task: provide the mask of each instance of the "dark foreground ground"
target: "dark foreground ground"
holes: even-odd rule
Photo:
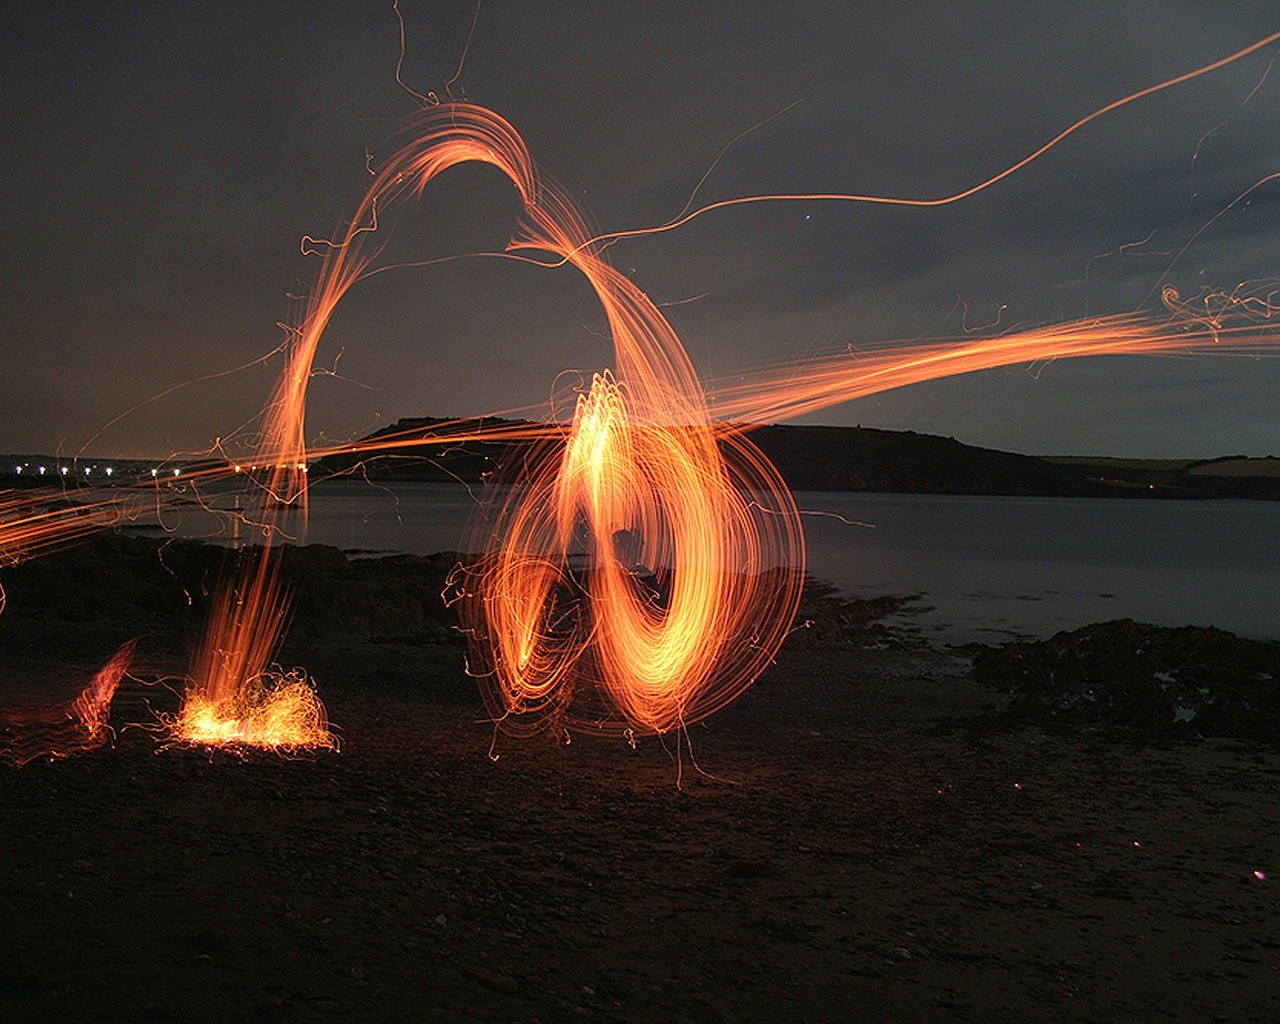
[[[1273,1021],[1280,1018],[1279,758],[1264,749],[1219,740],[1158,750],[1029,735],[929,735],[936,718],[966,712],[983,699],[946,655],[795,653],[739,704],[692,735],[701,773],[685,762],[681,789],[674,760],[653,740],[632,748],[613,742],[499,742],[497,761],[470,696],[418,698],[379,683],[368,649],[329,655],[320,680],[344,739],[343,753],[297,761],[156,749],[150,735],[125,730],[114,749],[0,773],[5,825],[0,860],[0,916],[5,922],[0,1015],[9,1020],[203,1021],[232,1020],[506,1021]],[[393,672],[460,675],[456,649],[380,651]]]
[[[996,700],[974,682],[964,656],[927,650],[794,649],[739,703],[691,732],[698,767],[656,742],[499,740],[495,750],[455,642],[310,641],[287,654],[313,672],[343,738],[343,752],[298,760],[158,748],[151,733],[121,727],[114,747],[61,761],[0,769],[1,1020],[12,1021],[648,1021],[655,1022],[944,1021],[1274,1021],[1280,1019],[1280,756],[1271,745],[1220,739],[1137,746],[1093,733],[956,727]],[[31,672],[41,623],[11,618],[0,673]],[[136,687],[118,700],[118,720],[145,713]],[[159,685],[143,692],[157,707],[173,701]]]

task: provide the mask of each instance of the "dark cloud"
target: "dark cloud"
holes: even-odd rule
[[[172,385],[237,365],[274,348],[293,293],[305,291],[317,266],[297,252],[301,235],[329,232],[363,182],[364,155],[414,102],[393,80],[399,36],[390,3],[361,4],[8,4],[0,13],[2,295],[0,449],[76,448],[110,418]],[[1215,59],[1280,27],[1273,3],[985,3],[485,3],[456,93],[495,107],[521,129],[538,159],[608,230],[657,223],[677,212],[726,142],[749,127],[705,183],[702,199],[768,192],[836,190],[937,197],[982,179],[1023,156],[1076,118],[1127,92]],[[1165,276],[1186,294],[1276,274],[1280,184],[1261,190],[1216,221],[1170,269],[1173,254],[1248,186],[1280,168],[1280,77],[1263,54],[1093,124],[1017,177],[961,205],[928,211],[813,204],[757,206],[713,213],[672,234],[618,244],[612,256],[660,301],[699,299],[669,310],[697,365],[713,375],[884,339],[949,334],[1000,318],[1003,325],[1134,307]],[[317,380],[311,425],[329,436],[350,436],[402,415],[483,412],[547,400],[559,369],[607,366],[599,313],[571,273],[477,260],[387,275],[360,287],[337,317],[323,362],[339,361],[341,376]],[[1263,395],[1275,372],[1265,363],[1110,361],[1031,374],[1020,368],[930,385],[828,411],[815,419],[915,427],[1018,450],[1170,454],[1276,450],[1280,413]],[[148,406],[102,437],[99,451],[126,454],[200,448],[248,419],[266,395],[271,374],[261,367]],[[443,179],[401,224],[393,252],[413,256],[491,250],[505,242],[517,209],[509,187],[477,169]],[[418,89],[442,92],[455,71],[475,6],[403,1],[409,43],[404,77]]]

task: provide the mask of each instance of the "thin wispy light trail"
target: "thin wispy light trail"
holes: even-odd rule
[[[1153,95],[1210,74],[1280,41],[1280,32],[1275,32],[1216,61],[1123,96],[1083,116],[1026,156],[982,181],[945,196],[930,198],[906,197],[852,193],[785,193],[736,197],[712,202],[690,211],[688,207],[671,220],[658,225],[597,234],[587,241],[592,245],[649,236],[675,230],[708,213],[733,207],[764,203],[789,202],[839,202],[924,208],[941,207],[960,202],[985,191],[1021,171],[1089,124],[1115,111]],[[701,188],[701,180],[694,194]]]
[[[119,687],[130,668],[137,642],[134,638],[123,644],[74,699],[63,705],[19,709],[9,708],[0,718],[0,764],[18,767],[38,759],[60,759],[101,747],[110,742],[113,733],[109,721],[112,703]]]

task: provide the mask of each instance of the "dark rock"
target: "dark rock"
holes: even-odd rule
[[[463,974],[487,988],[500,993],[512,995],[516,994],[519,990],[518,982],[510,976],[493,971],[468,965],[460,965]]]
[[[1057,634],[1046,641],[1013,643],[979,650],[973,659],[976,680],[1013,696],[1011,703],[995,717],[1004,724],[1060,728],[1092,727],[1119,730],[1136,739],[1151,740],[1203,736],[1230,737],[1280,744],[1280,642],[1245,639],[1215,628],[1164,628],[1122,619]]]
[[[903,609],[913,598],[894,595],[887,595],[866,599],[851,599],[844,596],[831,584],[808,577],[805,581],[800,606],[795,617],[795,627],[786,640],[787,647],[794,649],[828,648],[835,646],[877,646],[897,639],[878,621]]]

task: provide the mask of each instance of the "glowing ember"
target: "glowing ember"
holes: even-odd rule
[[[288,673],[265,672],[241,684],[227,699],[215,700],[198,691],[188,692],[178,715],[169,725],[170,735],[175,739],[199,745],[238,747],[261,747],[291,750],[306,748],[337,749],[338,744],[329,728],[325,710],[306,674],[296,669]]]

